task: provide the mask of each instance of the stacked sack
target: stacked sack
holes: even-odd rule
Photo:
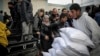
[[[88,36],[81,31],[70,27],[66,27],[68,28],[61,28],[60,30],[61,32],[60,33],[61,37],[57,37],[55,38],[53,43],[52,44],[52,48],[48,50],[50,51],[47,53],[48,52],[43,52],[43,55],[46,56],[90,56],[89,52],[87,47],[94,48],[95,48],[94,44],[93,43]]]

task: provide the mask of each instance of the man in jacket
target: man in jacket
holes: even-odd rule
[[[31,40],[33,38],[32,31],[32,22],[31,22],[33,18],[32,9],[33,11],[31,1],[29,0],[17,0],[18,4],[16,5],[18,5],[17,9],[20,15],[20,16],[22,23],[22,35],[23,35],[22,39],[26,40],[24,41]]]
[[[89,16],[81,13],[81,8],[78,4],[74,3],[76,4],[72,4],[70,8],[71,12],[72,12],[73,22],[73,26],[77,29],[81,30],[82,31],[88,36],[90,37],[90,38],[94,43],[94,44],[98,45],[100,42],[100,36],[99,31],[100,33],[100,28],[96,22],[95,20],[94,20]]]

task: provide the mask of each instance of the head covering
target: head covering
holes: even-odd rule
[[[49,18],[49,16],[48,15],[44,15],[44,19]]]
[[[44,15],[43,21],[42,23],[46,25],[50,25],[50,22],[46,23],[47,22],[44,22],[45,19],[49,19],[49,16],[48,15]]]

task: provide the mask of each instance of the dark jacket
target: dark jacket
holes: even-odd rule
[[[72,25],[73,21],[72,19],[68,19],[67,21],[70,27],[73,27],[73,23]]]
[[[42,24],[41,30],[41,34],[44,38],[46,34],[48,36],[49,36],[50,39],[52,39],[52,35],[51,26],[47,26],[44,24]]]
[[[99,12],[95,14],[95,19],[99,26],[100,26],[100,12]]]
[[[20,15],[21,19],[21,21],[24,21],[29,23],[33,18],[32,9],[33,11],[32,5],[29,1],[25,0],[26,1],[22,1],[21,4],[17,4],[18,8],[17,6],[17,9]]]
[[[46,26],[45,24],[42,24],[41,31],[41,38],[42,50],[46,52],[48,52],[49,49],[53,47],[51,45],[53,41],[51,28],[50,26]],[[49,38],[49,40],[47,40],[46,41],[45,36],[46,34]]]
[[[51,14],[50,18],[49,18],[52,24],[53,23],[55,22],[54,19],[54,18],[59,17],[59,14],[53,15],[55,14]]]
[[[44,17],[35,16],[34,19],[33,30],[36,31],[40,31],[43,18]]]
[[[69,23],[68,22],[64,23],[59,22],[57,23],[53,23],[51,24],[52,30],[55,36],[55,37],[59,37],[60,36],[59,31],[59,29],[65,27],[69,27]]]

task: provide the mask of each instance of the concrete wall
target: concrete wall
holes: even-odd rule
[[[42,8],[46,10],[44,11],[48,11],[53,9],[54,8],[60,9],[64,8],[64,6],[52,5],[48,4],[46,0],[31,0],[33,5],[33,14],[35,14],[36,13],[38,9]]]
[[[3,8],[3,0],[0,0],[0,10],[4,9]]]
[[[32,5],[33,5],[33,16],[35,14],[38,9],[42,8],[45,9],[45,11],[49,11],[49,10],[52,10],[53,8],[61,9],[64,8],[64,6],[59,6],[59,5],[51,5],[47,3],[47,1],[46,0],[32,0]],[[8,3],[10,0],[3,0],[4,1],[0,0],[0,4],[1,6],[0,6],[0,8],[2,7],[4,12],[7,12],[10,16],[9,9],[8,9]],[[3,4],[2,6],[1,3]],[[1,2],[2,1],[2,2]]]
[[[8,2],[11,0],[3,0],[3,11],[6,12],[10,15],[10,11],[8,7]]]

